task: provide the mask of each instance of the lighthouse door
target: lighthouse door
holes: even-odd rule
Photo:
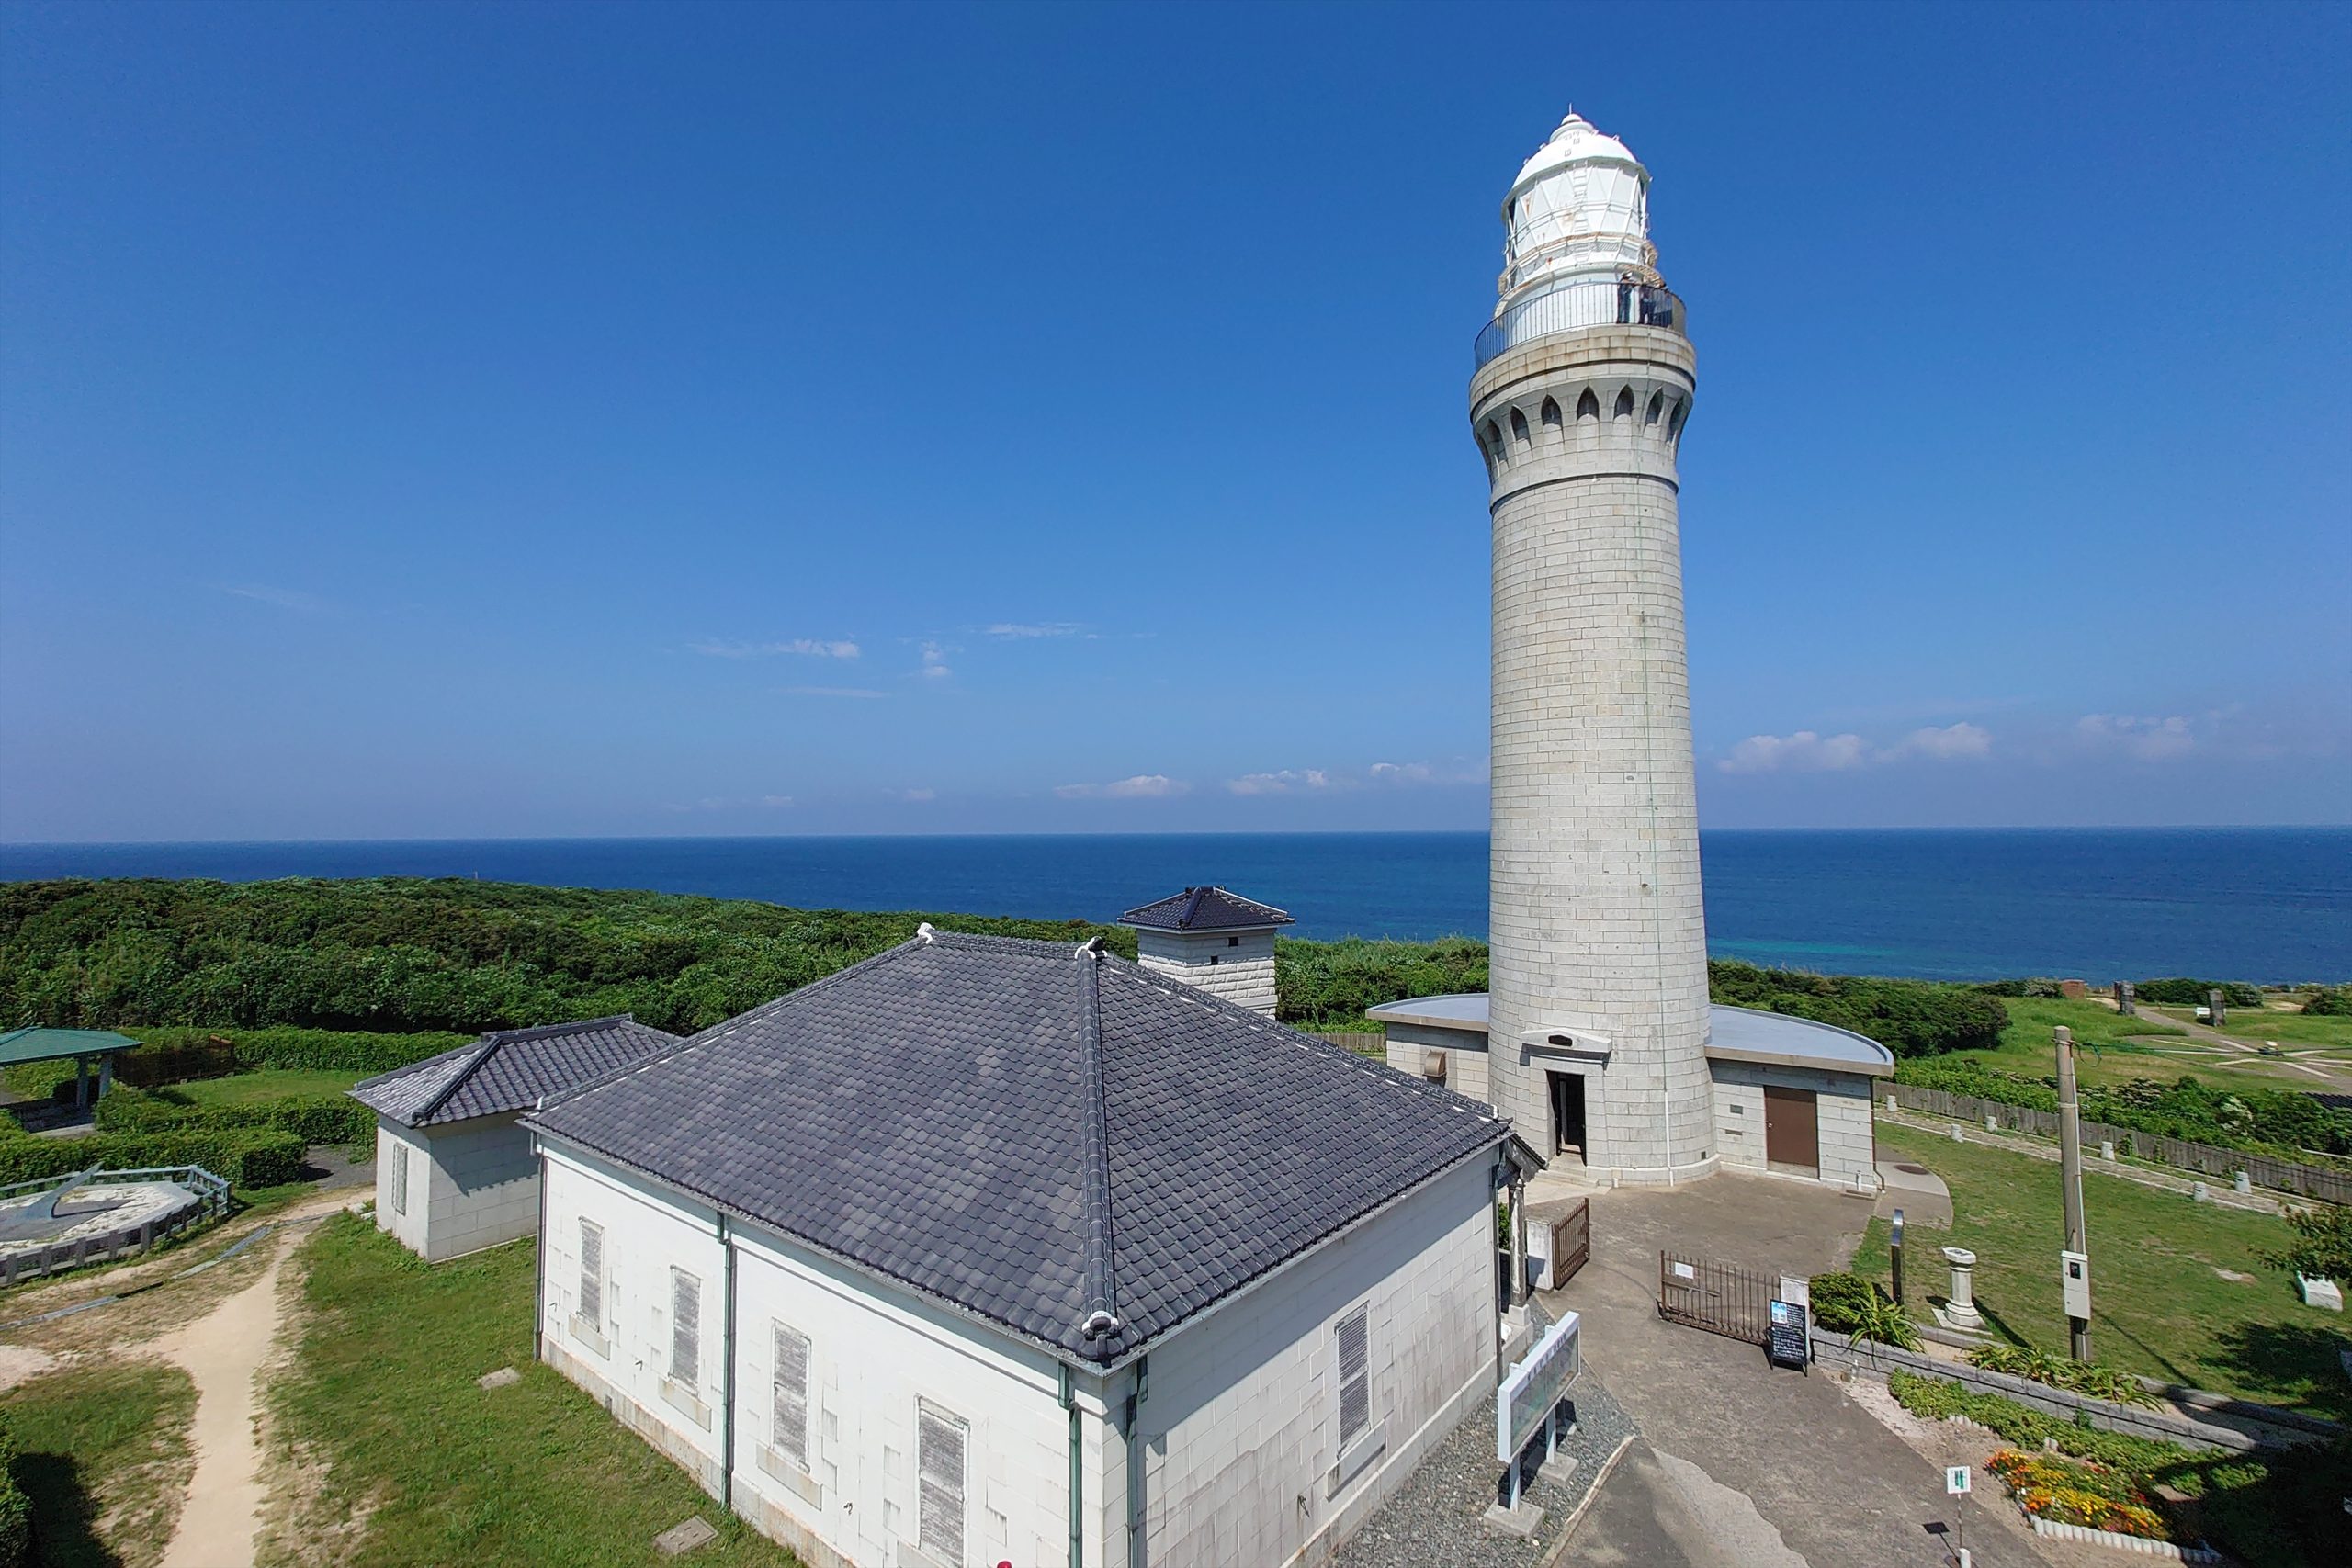
[[[1817,1099],[1814,1091],[1768,1085],[1764,1086],[1766,1157],[1770,1168],[1791,1174],[1818,1175]]]
[[[1553,1072],[1547,1074],[1552,1104],[1555,1154],[1572,1156],[1581,1163],[1587,1145],[1585,1079],[1581,1074]]]

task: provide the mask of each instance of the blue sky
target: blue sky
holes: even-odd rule
[[[13,6],[0,22],[0,840],[1476,827],[1485,821],[1487,520],[1463,406],[1472,337],[1491,307],[1505,186],[1571,102],[1648,164],[1662,271],[1690,302],[1702,387],[1683,459],[1682,517],[1702,822],[1711,827],[2341,822],[2352,818],[2352,317],[2343,263],[2352,241],[2352,12],[2339,6],[925,8]]]

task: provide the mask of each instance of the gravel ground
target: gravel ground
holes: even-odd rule
[[[1562,1446],[1562,1454],[1577,1461],[1565,1486],[1537,1478],[1526,1493],[1546,1514],[1532,1538],[1516,1539],[1491,1529],[1483,1521],[1484,1510],[1495,1501],[1500,1464],[1493,1459],[1495,1416],[1491,1395],[1432,1451],[1398,1492],[1355,1533],[1335,1560],[1338,1568],[1536,1568],[1552,1558],[1570,1517],[1589,1494],[1604,1463],[1634,1429],[1632,1421],[1588,1367],[1569,1388],[1577,1410],[1577,1428]]]

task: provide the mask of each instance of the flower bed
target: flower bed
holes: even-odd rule
[[[2099,1530],[2158,1540],[2172,1539],[2165,1520],[2126,1473],[2110,1468],[2051,1455],[2005,1450],[1996,1452],[1986,1463],[2029,1516]]]

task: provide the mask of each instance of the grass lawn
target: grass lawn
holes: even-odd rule
[[[158,1098],[207,1110],[293,1097],[338,1094],[353,1086],[367,1075],[352,1072],[326,1070],[266,1068],[209,1079],[196,1080],[164,1087],[153,1091]]]
[[[2341,1419],[2352,1416],[2352,1391],[2338,1364],[2338,1350],[2351,1344],[2343,1317],[2301,1304],[2290,1274],[2261,1263],[2258,1254],[2284,1244],[2290,1233],[2271,1215],[2194,1202],[2188,1197],[2091,1171],[2084,1179],[2093,1279],[2092,1344],[2097,1359],[2143,1374]],[[2063,1352],[2068,1348],[2057,1274],[2064,1229],[2057,1164],[1882,1122],[1877,1125],[1880,1155],[1926,1164],[1951,1186],[1957,1218],[1951,1233],[1915,1229],[1906,1254],[1906,1288],[1915,1314],[1928,1319],[1927,1294],[1941,1295],[1949,1279],[1938,1249],[1951,1244],[1976,1251],[1975,1297],[1991,1328],[2009,1339]],[[1872,1219],[1855,1265],[1857,1272],[1884,1281],[1889,1274],[1887,1224]],[[2253,1278],[2224,1279],[2223,1269]]]
[[[2077,1043],[2077,1072],[2085,1085],[2119,1086],[2137,1077],[2175,1078],[2199,1066],[2184,1057],[2151,1049],[2152,1045],[2186,1040],[2185,1032],[2167,1021],[2143,1016],[2127,1020],[2098,1003],[2057,998],[2001,998],[2009,1020],[1997,1047],[1988,1050],[1957,1051],[1933,1060],[1971,1061],[1999,1070],[2037,1077],[2055,1074],[2052,1029],[2063,1024],[2070,1028]]]
[[[430,1268],[356,1215],[337,1214],[303,1246],[305,1327],[293,1366],[268,1395],[280,1421],[278,1438],[305,1468],[324,1465],[302,1506],[265,1552],[264,1562],[294,1562],[359,1510],[368,1511],[358,1558],[372,1565],[654,1564],[653,1536],[695,1514],[720,1527],[720,1540],[693,1554],[696,1566],[795,1563],[797,1559],[724,1513],[685,1473],[614,1420],[582,1391],[532,1358],[535,1248],[527,1240]],[[485,1393],[474,1380],[505,1365],[523,1371],[521,1383]]]
[[[36,1547],[31,1561],[40,1568],[142,1568],[162,1558],[194,1464],[187,1440],[196,1393],[186,1372],[150,1360],[51,1372],[0,1396],[0,1406],[19,1448],[14,1472],[29,1498]]]
[[[2233,1038],[2258,1043],[2275,1040],[2284,1045],[2335,1047],[2352,1055],[2352,1015],[2305,1015],[2299,1011],[2228,1008],[2226,1021],[2220,1032]],[[2168,1008],[2163,1010],[2172,1018],[2188,1018],[2191,1010]]]

